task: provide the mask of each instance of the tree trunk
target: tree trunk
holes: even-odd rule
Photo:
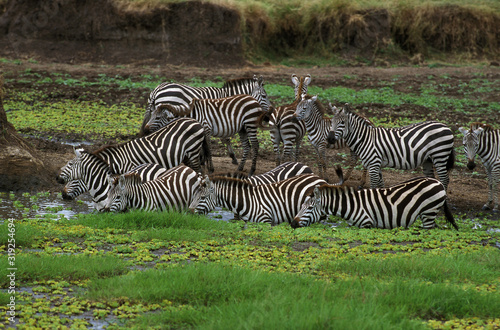
[[[13,125],[8,122],[6,113],[3,106],[4,87],[3,82],[3,77],[0,75],[0,191],[37,191],[47,189],[53,185],[50,178],[55,177],[52,170],[48,170],[37,154],[37,151],[29,145],[22,136],[18,134]]]

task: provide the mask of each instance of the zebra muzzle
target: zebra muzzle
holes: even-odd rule
[[[299,221],[299,219],[295,218],[291,221],[291,223],[290,224],[292,228],[297,229],[295,228],[299,228],[301,227]]]
[[[473,170],[476,166],[475,162],[473,160],[469,160],[467,166],[467,167],[469,170]]]
[[[66,183],[64,179],[59,176],[57,176],[56,179],[57,182],[61,184],[65,184]]]
[[[335,144],[336,142],[335,134],[333,132],[329,132],[328,136],[327,137],[327,142],[330,144]]]

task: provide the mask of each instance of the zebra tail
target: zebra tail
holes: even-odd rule
[[[203,140],[202,146],[200,154],[200,163],[202,166],[207,165],[205,166],[210,167],[211,153],[211,145],[209,140],[210,139],[205,136]],[[214,168],[208,168],[208,172],[213,172]]]
[[[257,127],[264,130],[270,130],[271,128],[271,126],[269,124],[272,111],[270,112],[265,112],[261,113],[257,119]],[[266,123],[268,124],[263,124]]]
[[[446,200],[445,199],[444,206],[444,211],[447,222],[448,222],[453,225],[453,226],[457,231],[458,229],[458,227],[456,223],[453,215],[450,209]]]
[[[446,166],[446,170],[449,171],[454,168],[455,162],[455,151],[453,147],[448,158]]]

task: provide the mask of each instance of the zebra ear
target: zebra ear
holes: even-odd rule
[[[261,76],[263,75],[259,76],[258,81],[259,85],[262,86],[263,84],[263,76]]]
[[[305,76],[304,79],[304,85],[308,86],[310,84],[311,80],[311,75],[309,74]]]
[[[465,135],[469,132],[468,131],[467,129],[463,127],[459,127],[460,134],[461,132],[464,136]]]
[[[314,189],[313,196],[314,197],[316,201],[319,201],[320,200],[320,196],[319,187],[321,185],[316,185]]]
[[[484,130],[482,127],[478,127],[478,128],[474,130],[474,133],[479,136]]]
[[[117,185],[120,190],[123,190],[125,187],[126,178],[123,174],[118,177],[118,183]]]
[[[74,147],[74,150],[76,157],[81,157],[82,153],[85,150],[82,148],[78,148]]]
[[[345,103],[345,104],[343,108],[344,112],[349,113],[351,112],[351,108],[349,103]]]
[[[294,85],[294,86],[298,86],[300,82],[300,81],[296,74],[292,74],[291,76],[291,80]]]
[[[316,102],[318,97],[317,95],[313,96],[312,95],[311,100],[314,102]]]

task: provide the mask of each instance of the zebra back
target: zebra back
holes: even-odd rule
[[[116,174],[122,174],[129,171],[134,167],[146,163],[155,163],[167,169],[174,167],[183,163],[191,167],[198,172],[201,170],[200,165],[200,155],[207,152],[207,148],[203,126],[195,120],[190,118],[180,118],[170,122],[167,126],[147,136],[141,137],[122,144],[106,146],[94,152],[94,154],[102,158],[110,167],[112,172]]]
[[[432,228],[436,226],[435,219],[440,208],[444,207],[447,221],[458,229],[454,219],[446,204],[447,195],[444,187],[441,182],[433,178],[415,178],[388,188],[365,189],[357,190],[351,187],[328,185],[317,186],[307,192],[308,196],[306,201],[292,223],[293,228],[307,226],[318,221],[322,214],[332,214],[346,219],[350,224],[363,228],[369,228],[373,227],[390,229],[398,227],[403,227],[407,228],[412,225],[419,215],[422,220],[423,228]]]
[[[105,202],[105,210],[114,212],[123,211],[128,208],[145,210],[149,211],[182,210],[187,208],[191,202],[193,192],[197,189],[201,179],[198,174],[192,169],[184,165],[180,165],[164,171],[162,175],[145,182],[139,174],[133,171],[126,173],[111,179],[108,197]]]

